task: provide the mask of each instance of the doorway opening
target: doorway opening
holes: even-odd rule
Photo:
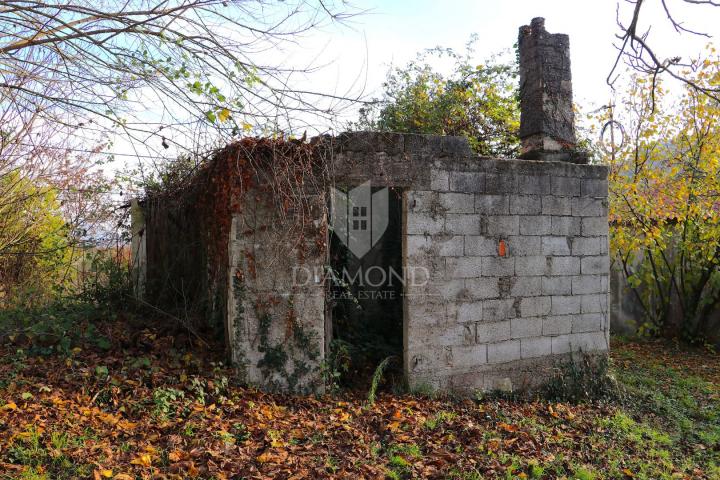
[[[402,255],[403,195],[400,189],[385,187],[370,187],[369,183],[346,191],[334,190],[331,208],[330,262],[331,274],[328,304],[331,318],[330,341],[327,355],[333,367],[340,375],[339,385],[348,388],[367,389],[372,381],[373,374],[383,360],[389,359],[383,374],[382,387],[402,388],[403,382],[403,264]]]

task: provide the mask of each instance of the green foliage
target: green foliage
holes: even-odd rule
[[[604,357],[598,357],[585,354],[579,354],[574,358],[559,365],[556,373],[544,387],[542,393],[545,398],[554,401],[577,403],[591,401],[611,401],[619,399],[621,393],[616,381],[610,376],[608,359]]]
[[[371,406],[375,404],[377,390],[379,386],[382,379],[383,374],[386,368],[389,364],[395,357],[390,356],[383,359],[377,367],[372,377],[371,385],[368,394],[367,401],[367,405]]]
[[[396,67],[390,71],[384,84],[384,96],[373,105],[361,110],[359,120],[353,127],[362,130],[373,130],[466,136],[475,152],[482,155],[513,157],[518,153],[519,106],[517,95],[517,64],[510,62],[502,63],[497,56],[491,57],[485,64],[477,65],[472,62],[473,46],[478,37],[472,37],[464,54],[460,54],[449,48],[437,48],[426,51],[402,68]],[[449,75],[444,75],[431,65],[432,60],[453,62],[453,72]]]
[[[174,402],[184,399],[184,392],[178,389],[167,387],[169,388],[159,388],[153,391],[154,415],[160,418],[168,418],[174,412],[175,408]]]

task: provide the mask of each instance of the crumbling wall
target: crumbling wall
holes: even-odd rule
[[[325,289],[324,274],[327,241],[325,195],[321,192],[301,192],[302,200],[297,204],[304,212],[283,212],[277,206],[270,190],[255,188],[244,195],[242,212],[233,216],[230,234],[227,305],[228,331],[233,363],[238,366],[244,381],[271,391],[316,392],[323,389],[321,366],[325,353]]]

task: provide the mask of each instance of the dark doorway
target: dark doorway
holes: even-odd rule
[[[372,193],[372,202],[352,201],[353,190],[342,192],[351,198],[347,203],[335,202],[331,209],[333,231],[330,237],[330,264],[332,271],[329,295],[329,303],[332,321],[332,339],[328,357],[342,364],[340,382],[341,386],[367,389],[376,368],[384,359],[391,357],[383,376],[385,385],[398,386],[402,385],[403,328],[402,191],[391,188],[370,188],[368,183],[368,192]],[[372,246],[368,245],[364,248],[353,248],[353,231],[361,238],[365,235],[364,229],[376,229],[371,232]],[[387,216],[387,222],[381,233],[378,224],[381,228],[385,222],[378,216]]]

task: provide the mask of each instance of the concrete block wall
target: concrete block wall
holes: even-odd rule
[[[608,272],[607,174],[605,167],[563,163],[481,158],[469,159],[445,157],[432,160],[428,189],[406,190],[406,266],[427,268],[429,284],[406,287],[406,369],[411,385],[427,384],[435,388],[463,391],[534,387],[548,377],[553,366],[572,352],[605,352],[608,348]]]

